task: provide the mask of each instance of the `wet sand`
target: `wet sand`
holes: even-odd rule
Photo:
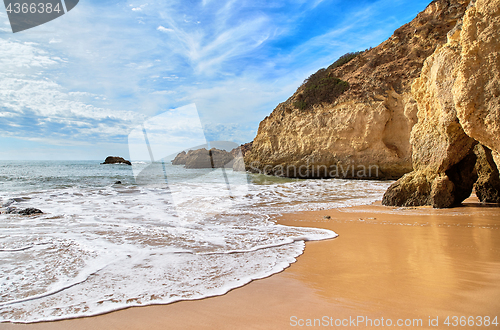
[[[288,214],[277,219],[279,223],[292,226],[317,227],[331,229],[340,235],[336,239],[317,242],[307,242],[304,254],[284,272],[231,291],[223,296],[159,306],[137,307],[88,318],[25,325],[2,323],[0,329],[28,330],[45,329],[274,329],[307,328],[308,322],[318,327],[345,328],[380,328],[381,324],[388,325],[389,318],[394,327],[399,320],[411,324],[408,329],[458,328],[443,324],[447,316],[452,326],[456,315],[458,326],[461,318],[471,323],[463,328],[476,329],[485,316],[500,318],[500,208],[479,204],[475,198],[469,198],[464,207],[445,210],[435,210],[428,208],[388,208],[378,205]],[[439,327],[429,327],[429,319],[436,325],[436,317]],[[500,328],[491,325],[483,328]]]

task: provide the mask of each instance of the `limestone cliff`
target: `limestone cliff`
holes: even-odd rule
[[[449,34],[447,44],[438,48],[433,55],[426,60],[420,76],[412,85],[412,94],[417,103],[418,111],[418,123],[412,128],[411,139],[414,171],[406,175],[391,186],[384,196],[383,205],[411,206],[426,205],[442,208],[457,205],[470,195],[475,181],[480,176],[475,185],[477,195],[483,202],[496,201],[500,193],[500,180],[491,151],[487,146],[498,152],[500,137],[499,86],[500,58],[500,0],[478,0],[472,2],[463,18]]]
[[[185,165],[187,161],[187,155],[186,151],[183,151],[177,155],[172,161],[172,165]]]
[[[457,78],[453,88],[453,93],[458,117],[462,126],[467,134],[492,150],[500,151],[500,2],[496,0],[479,1],[469,9],[464,17],[462,31],[460,35],[461,53],[460,59],[457,65]]]
[[[270,116],[265,118],[261,123],[251,151],[244,156],[247,170],[294,177],[397,178],[412,170],[412,147],[410,143],[410,132],[417,119],[417,106],[410,91],[412,82],[420,75],[425,59],[446,42],[446,36],[465,12],[469,0],[435,0],[411,22],[396,30],[391,38],[375,48],[364,52],[342,65],[333,65],[321,72],[325,79],[339,79],[347,83],[348,89],[330,102],[320,102],[302,107],[298,106],[310,89],[305,83],[286,101],[277,106]],[[376,171],[359,171],[363,169],[370,169],[374,166],[378,167]]]

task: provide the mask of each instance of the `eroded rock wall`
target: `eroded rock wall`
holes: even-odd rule
[[[475,181],[480,177],[475,187],[481,201],[496,201],[496,192],[498,179],[498,171],[492,154],[489,149],[478,145],[478,141],[485,146],[493,146],[494,152],[498,152],[498,143],[500,136],[499,98],[500,94],[499,76],[500,60],[500,25],[498,25],[500,14],[500,0],[478,0],[470,5],[463,19],[448,35],[448,42],[426,60],[420,76],[412,85],[412,94],[417,103],[418,119],[411,132],[411,140],[414,171],[406,175],[390,187],[383,198],[383,205],[407,206],[430,205],[440,208],[458,205],[470,195]]]
[[[464,16],[462,30],[460,35],[461,53],[460,60],[457,65],[457,77],[453,90],[457,114],[461,124],[467,134],[492,150],[500,151],[500,11],[500,0],[478,0],[467,12]]]
[[[417,119],[417,106],[410,91],[413,80],[419,76],[425,59],[433,53],[438,45],[446,44],[446,35],[463,15],[468,4],[467,0],[438,0],[433,2],[411,22],[396,30],[393,36],[379,46],[363,53],[344,65],[329,70],[328,74],[348,82],[351,87],[333,102],[316,104],[309,109],[301,110],[295,106],[306,88],[302,85],[294,95],[280,105],[261,123],[251,151],[245,155],[246,170],[295,177],[297,168],[304,167],[301,177],[388,178],[398,178],[412,170],[412,148],[410,142],[410,132]],[[373,169],[374,165],[378,170],[366,171],[361,169]],[[327,171],[318,170],[326,167]]]

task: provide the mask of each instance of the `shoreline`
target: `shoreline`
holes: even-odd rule
[[[263,279],[253,281],[223,295],[199,300],[177,302],[172,304],[135,307],[96,316],[58,321],[26,324],[0,323],[0,329],[152,329],[216,328],[221,329],[249,328],[256,329],[280,329],[301,327],[301,320],[305,326],[316,319],[325,326],[327,319],[335,328],[335,320],[344,320],[362,317],[373,321],[421,320],[422,324],[411,328],[449,328],[443,323],[447,317],[476,317],[500,317],[500,214],[498,206],[482,205],[473,197],[464,202],[464,207],[438,210],[426,207],[410,208],[383,207],[378,203],[370,205],[336,209],[285,214],[275,219],[279,224],[301,227],[314,227],[334,230],[339,236],[333,239],[307,242],[304,253],[284,271]],[[429,320],[437,320],[439,327],[429,327]],[[357,328],[372,328],[361,322]]]

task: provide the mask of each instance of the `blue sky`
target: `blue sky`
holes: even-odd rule
[[[394,30],[413,19],[430,1],[411,0],[347,1],[325,0],[290,0],[286,1],[236,0],[108,1],[81,0],[72,11],[49,23],[15,34],[11,32],[4,6],[0,10],[0,159],[103,159],[110,154],[128,157],[127,137],[133,130],[149,119],[171,109],[195,104],[207,139],[233,141],[241,144],[255,138],[259,122],[272,111],[277,104],[287,99],[308,75],[329,65],[344,53],[374,47],[392,35]]]

